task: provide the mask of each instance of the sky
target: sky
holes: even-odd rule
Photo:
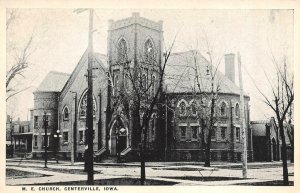
[[[219,57],[229,53],[240,53],[242,62],[242,71],[244,90],[250,97],[250,113],[251,120],[265,120],[273,116],[272,111],[263,103],[263,99],[256,87],[263,91],[266,95],[270,97],[270,83],[274,79],[275,67],[272,61],[272,53],[279,62],[286,56],[289,67],[293,73],[293,48],[294,16],[292,10],[270,10],[266,9],[258,10],[207,10],[195,9],[191,10],[143,9],[136,10],[132,9],[95,9],[94,24],[94,51],[106,54],[107,50],[107,32],[109,19],[117,20],[132,16],[132,12],[139,12],[141,17],[156,21],[163,20],[165,47],[169,47],[176,35],[176,39],[173,52],[179,52],[196,49],[203,51],[203,34],[207,34],[207,39],[213,42],[215,55]],[[30,88],[7,101],[7,114],[12,114],[15,119],[29,120],[29,109],[33,108],[33,93],[49,71],[57,71],[71,74],[78,62],[87,47],[88,37],[88,12],[76,14],[73,9],[17,9],[17,16],[7,32],[7,40],[6,44],[7,50],[6,58],[7,62],[7,68],[13,63],[13,56],[23,47],[33,33],[34,38],[30,50],[29,62],[30,66],[25,73],[26,78],[17,83],[26,86],[30,86]],[[223,60],[219,68],[223,73],[225,68]],[[236,81],[238,84],[238,70],[236,64]]]

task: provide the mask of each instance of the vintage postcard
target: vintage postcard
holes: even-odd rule
[[[270,1],[266,4],[248,1],[230,1],[225,4],[190,1],[185,3],[178,1],[146,2],[90,2],[84,3],[75,1],[72,5],[70,1],[49,2],[1,1],[1,34],[3,42],[1,49],[1,78],[6,87],[3,97],[1,124],[3,128],[1,146],[3,153],[2,190],[22,192],[79,192],[83,191],[144,192],[202,192],[241,191],[296,192],[297,160],[297,126],[297,113],[295,91],[298,86],[297,78],[299,40],[299,3],[295,1]]]

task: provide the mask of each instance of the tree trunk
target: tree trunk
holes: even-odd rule
[[[208,144],[205,149],[205,162],[204,167],[210,167],[210,147],[208,147]]]
[[[145,177],[146,179],[145,172],[145,163],[144,150],[142,146],[143,146],[141,143],[140,159],[141,157],[141,180],[140,178],[141,185],[144,185],[145,183]]]
[[[283,166],[283,184],[286,186],[290,185],[289,184],[288,174],[287,161],[287,154],[286,143],[285,139],[284,128],[283,123],[279,121],[280,137],[281,135],[282,143],[282,147],[281,154]]]
[[[214,121],[214,112],[215,104],[214,93],[212,93],[212,97],[213,97],[212,99],[210,115],[209,129],[208,132],[207,141],[205,149],[205,154],[206,154],[205,158],[205,162],[204,166],[206,167],[210,167],[210,161],[211,161],[210,157],[211,139],[212,132]],[[212,87],[213,89],[213,86]]]
[[[276,155],[273,155],[273,160],[275,161],[279,161],[280,159],[280,150],[279,139],[279,135],[280,135],[278,130],[277,128],[276,137],[276,142],[277,140],[276,147]],[[274,159],[274,156],[276,156],[276,159]]]
[[[204,153],[206,145],[205,142],[204,134],[204,130],[205,126],[204,121],[205,120],[201,119],[201,130],[202,128],[201,137],[201,157],[202,155],[201,161],[204,160],[205,160],[205,154]]]

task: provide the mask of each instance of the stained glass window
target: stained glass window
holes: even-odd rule
[[[69,118],[69,111],[68,107],[65,107],[63,111],[63,116],[64,120],[68,120]]]
[[[154,50],[153,45],[150,39],[148,39],[145,43],[145,61],[148,62],[153,62],[154,56]]]
[[[115,75],[114,82],[115,91],[118,91],[119,89],[119,76],[117,75]]]
[[[240,116],[240,112],[239,105],[237,102],[235,109],[235,114],[238,118]]]
[[[146,76],[144,73],[142,76],[142,86],[145,90],[147,86],[147,81]]]
[[[123,39],[121,39],[118,44],[118,61],[121,62],[125,62],[127,58],[127,48],[126,41]]]
[[[84,97],[82,99],[80,104],[80,108],[79,113],[80,113],[80,117],[86,117],[87,100],[87,93],[85,93]],[[93,98],[93,115],[95,115],[96,109],[96,102],[94,96]]]
[[[180,105],[180,113],[181,115],[185,115],[186,113],[186,106],[185,102],[181,102]]]
[[[220,111],[221,115],[221,116],[225,116],[226,114],[226,106],[225,102],[222,102]]]

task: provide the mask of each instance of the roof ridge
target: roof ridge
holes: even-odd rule
[[[68,73],[57,71],[50,70],[46,76],[50,73],[60,74],[65,75],[71,75]]]
[[[171,53],[170,55],[177,55],[187,53],[196,51],[200,54],[202,55],[200,51],[196,49],[190,49],[192,50],[183,51]]]

